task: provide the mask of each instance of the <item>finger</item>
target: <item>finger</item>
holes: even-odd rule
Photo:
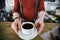
[[[13,30],[17,33],[18,32],[17,25],[13,23],[12,22],[12,26],[11,26]]]
[[[41,31],[40,30],[39,28],[37,31],[37,35],[39,35]]]
[[[38,32],[37,35],[40,35],[40,32]]]
[[[14,29],[17,35],[18,32],[18,27],[17,27]]]
[[[11,28],[14,29],[15,29],[14,26],[15,26],[14,23],[14,21],[11,25]]]
[[[44,25],[45,24],[41,23],[39,28],[38,29],[38,36],[40,34],[44,27]]]
[[[41,24],[39,22],[37,30],[38,31],[37,34],[38,36],[40,34],[40,30]]]
[[[44,27],[44,23],[41,23],[40,25],[41,31]]]

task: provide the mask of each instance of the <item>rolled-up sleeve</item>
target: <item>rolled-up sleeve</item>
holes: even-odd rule
[[[39,4],[38,11],[40,12],[41,11],[45,11],[44,2],[44,0],[39,0]]]
[[[14,7],[12,13],[13,13],[17,12],[18,14],[19,8],[19,1],[18,0],[14,0]]]

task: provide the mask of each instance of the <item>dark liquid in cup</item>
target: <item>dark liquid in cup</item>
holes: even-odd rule
[[[29,29],[33,28],[33,25],[31,24],[27,24],[29,23],[25,24],[22,26],[24,29]]]

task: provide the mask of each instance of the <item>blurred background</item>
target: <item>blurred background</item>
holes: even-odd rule
[[[45,24],[44,28],[40,35],[39,35],[34,39],[32,40],[60,40],[60,0],[44,0],[44,4],[46,13],[44,20]],[[0,0],[0,40],[23,40],[19,38],[14,31],[13,29],[12,31],[11,24],[13,21],[12,15],[12,11],[14,6],[14,0]]]
[[[46,13],[45,20],[43,21],[47,22],[60,23],[60,0],[44,0],[45,9]],[[0,21],[5,21],[3,22],[8,21],[13,21],[12,16],[12,12],[14,5],[14,0],[0,0]]]

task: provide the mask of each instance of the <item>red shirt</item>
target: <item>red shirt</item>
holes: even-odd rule
[[[24,18],[27,20],[33,20],[34,18],[34,9],[35,5],[34,7],[36,0],[21,0],[22,6],[23,6],[23,10]],[[18,10],[19,8],[18,9],[19,4],[19,0],[14,0],[14,6],[13,13],[20,11]],[[44,9],[44,0],[39,0],[39,6],[38,10],[41,11],[45,10]]]

